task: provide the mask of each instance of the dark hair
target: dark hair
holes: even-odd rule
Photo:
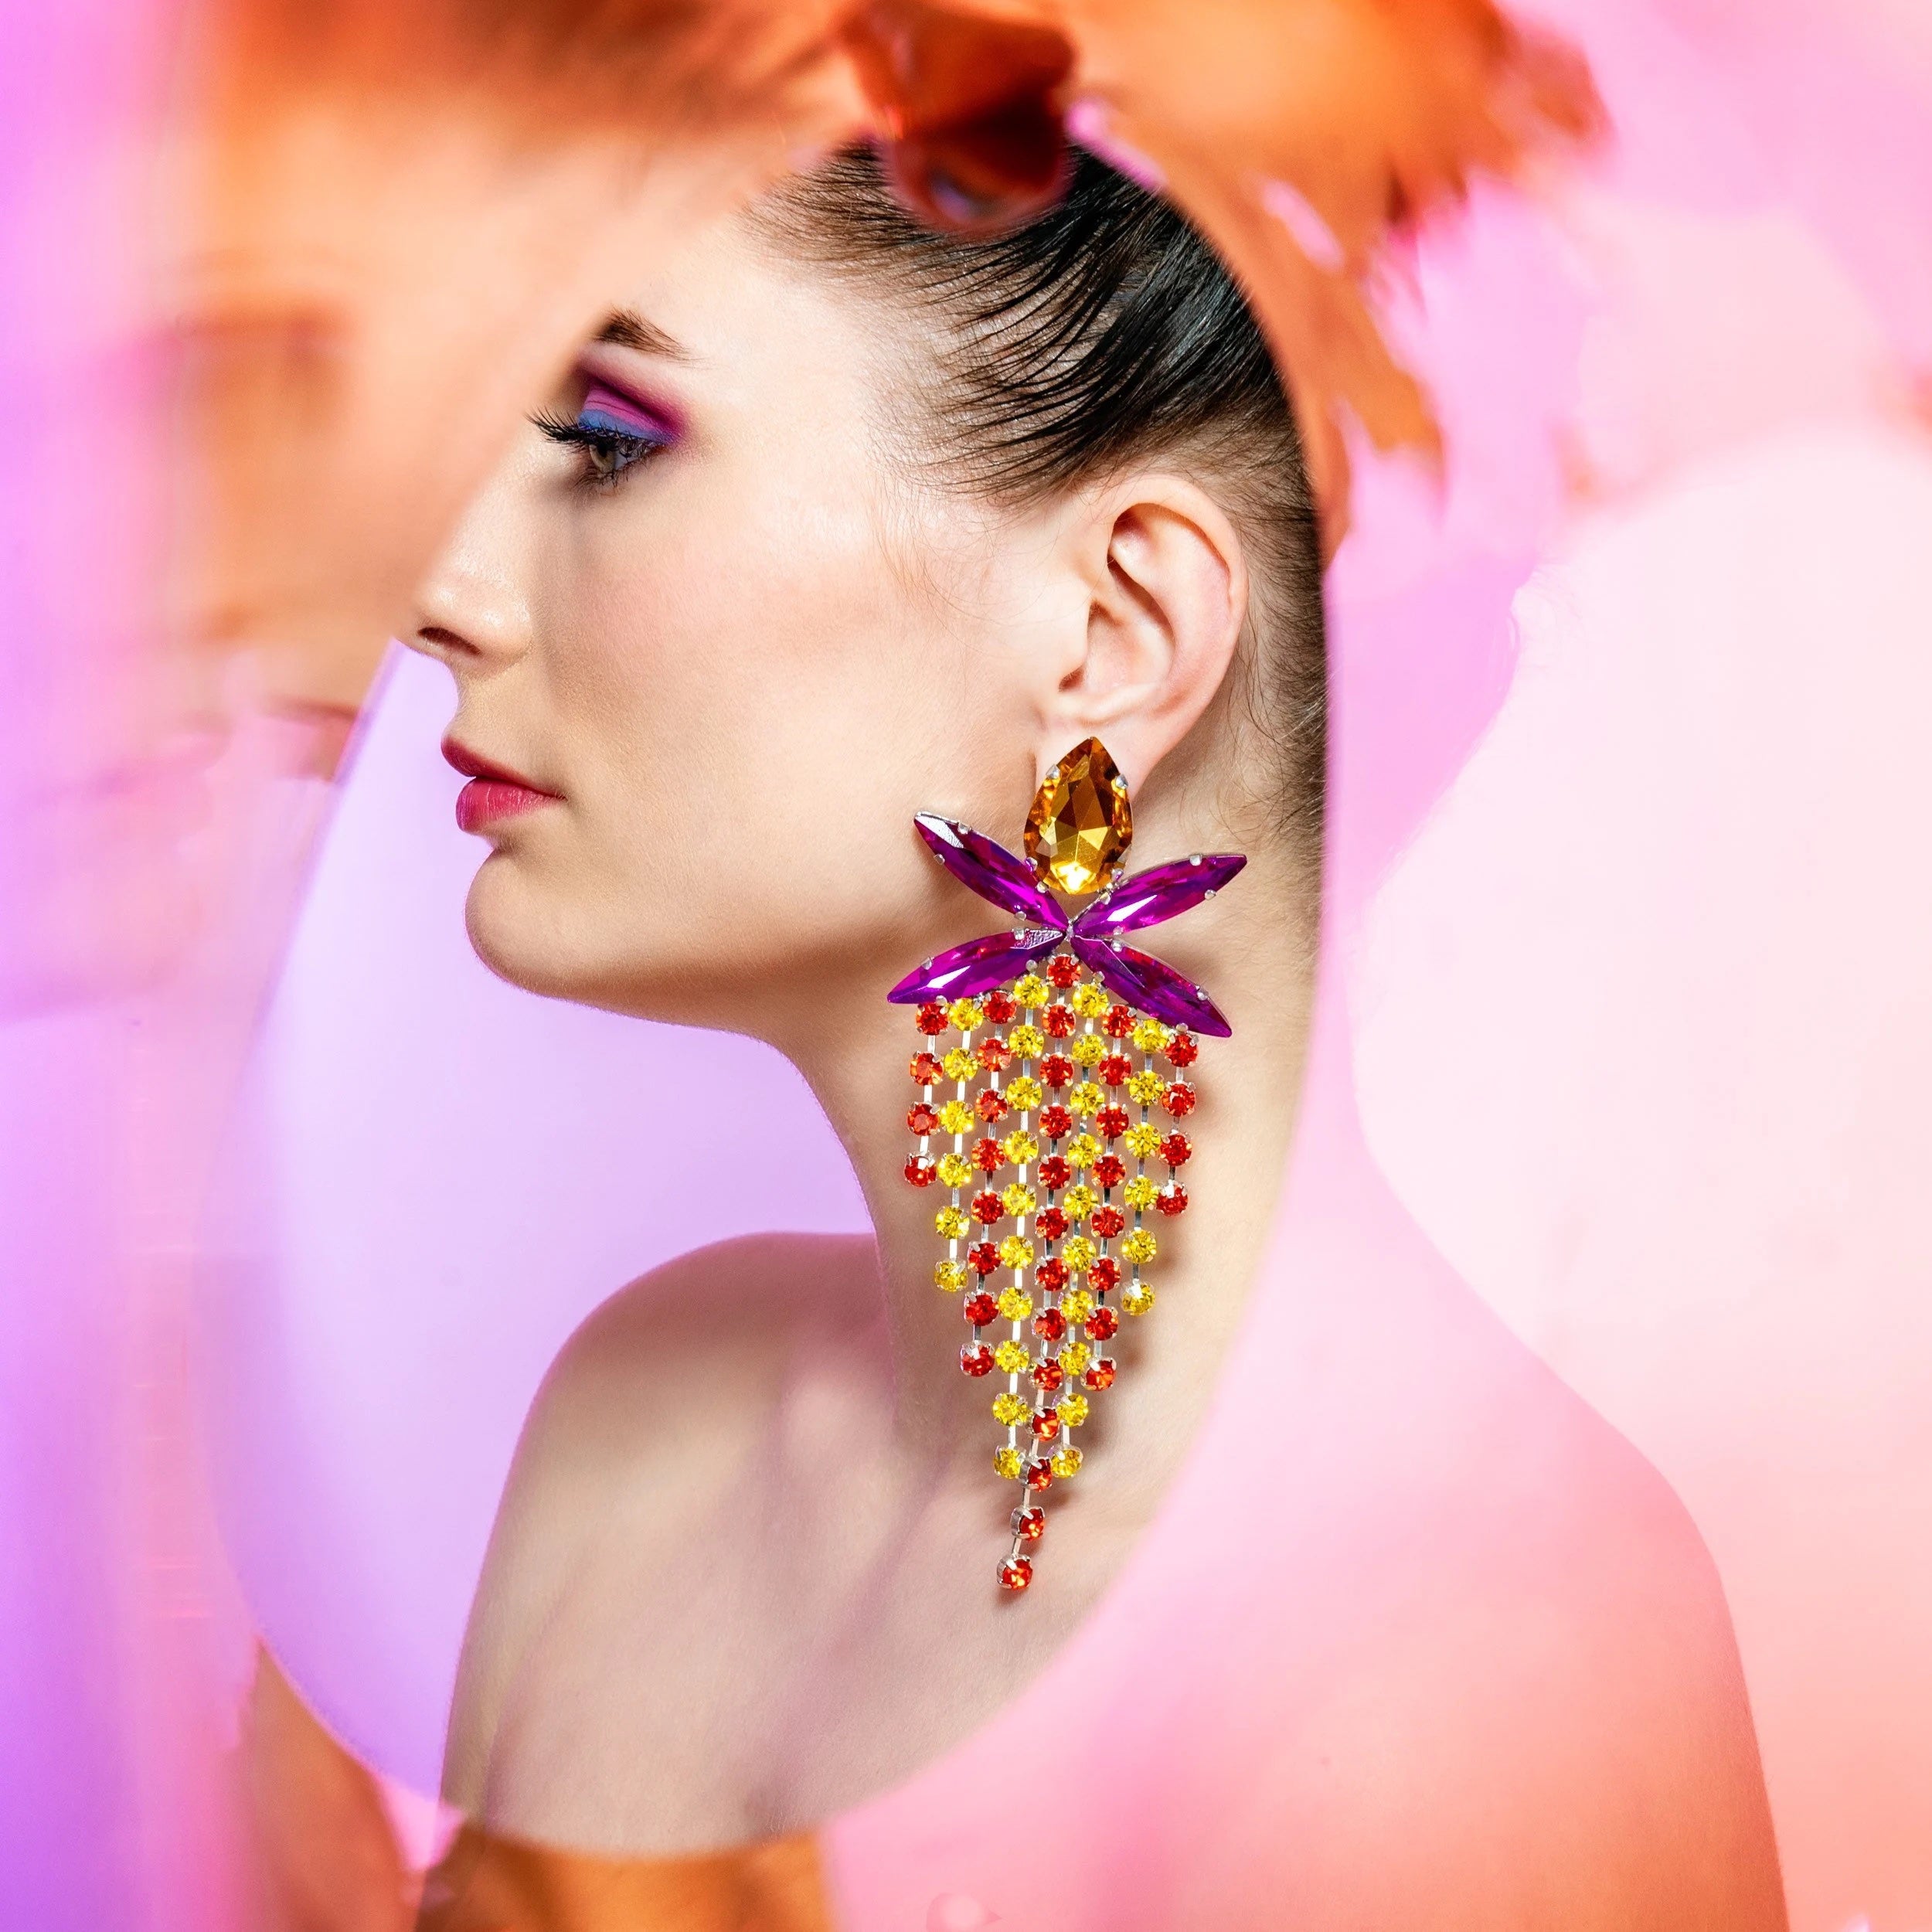
[[[1002,235],[969,240],[932,231],[901,208],[869,148],[845,150],[778,189],[759,209],[760,226],[787,250],[834,272],[869,281],[936,324],[937,379],[922,430],[947,478],[990,499],[1024,505],[1156,457],[1196,469],[1216,491],[1250,553],[1255,639],[1246,695],[1253,722],[1278,748],[1275,807],[1282,828],[1311,862],[1319,850],[1323,798],[1325,672],[1318,532],[1295,420],[1266,342],[1243,294],[1210,246],[1174,207],[1088,152],[1075,148],[1066,194],[1048,210]]]

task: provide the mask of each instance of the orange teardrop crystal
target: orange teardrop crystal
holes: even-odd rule
[[[1042,882],[1074,897],[1097,892],[1108,883],[1132,838],[1131,814],[1127,787],[1109,754],[1098,738],[1090,737],[1066,753],[1046,775],[1029,811],[1025,833],[1026,851]]]

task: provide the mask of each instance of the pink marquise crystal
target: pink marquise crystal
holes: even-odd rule
[[[1128,931],[1165,922],[1187,910],[1223,887],[1247,863],[1244,855],[1233,854],[1198,855],[1150,868],[1120,883],[1081,913],[1072,927],[1077,934],[1105,940]]]
[[[1077,957],[1121,998],[1166,1024],[1192,1027],[1199,1032],[1216,1037],[1230,1037],[1232,1028],[1206,994],[1173,969],[1150,955],[1120,944],[1076,935],[1070,942]]]
[[[1060,931],[1027,927],[1018,933],[1004,932],[988,935],[947,950],[904,978],[886,995],[890,1002],[903,1004],[967,998],[990,989],[1025,972],[1033,961],[1061,942]]]
[[[1029,924],[1064,929],[1065,919],[1052,896],[1036,883],[1031,867],[992,839],[962,824],[935,814],[918,814],[914,825],[923,839],[949,872],[978,895]]]

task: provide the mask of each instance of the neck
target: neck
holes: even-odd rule
[[[1250,849],[1248,867],[1224,893],[1145,936],[1149,950],[1207,989],[1234,1027],[1232,1039],[1204,1041],[1189,1077],[1199,1098],[1185,1127],[1194,1151],[1183,1176],[1191,1204],[1175,1221],[1155,1216],[1161,1251],[1148,1272],[1160,1304],[1120,1335],[1121,1378],[1101,1400],[1109,1419],[1104,1440],[1154,1480],[1165,1464],[1149,1445],[1185,1444],[1189,1420],[1204,1406],[1267,1236],[1299,1096],[1312,990],[1315,923],[1305,883],[1285,855]],[[774,1039],[810,1084],[852,1160],[872,1218],[896,1392],[896,1427],[907,1453],[938,1466],[965,1458],[981,1474],[1002,1434],[988,1410],[1003,1376],[973,1379],[960,1372],[960,1349],[970,1338],[959,1295],[936,1287],[933,1270],[947,1249],[933,1225],[947,1190],[907,1185],[903,1170],[915,1144],[905,1116],[921,1092],[908,1076],[911,1055],[925,1046],[908,1009],[886,1005],[876,985],[826,991],[814,1003],[811,1022]],[[1223,826],[1145,827],[1134,848],[1145,865],[1192,850],[1240,849]],[[962,938],[1000,923],[992,908],[968,910],[962,893]],[[1088,1432],[1083,1448],[1099,1449],[1103,1437]],[[1009,1332],[1002,1321],[986,1332],[995,1342]]]

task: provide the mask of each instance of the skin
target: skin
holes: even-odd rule
[[[552,405],[567,419],[595,377],[675,419],[677,440],[604,490],[585,487],[579,454],[520,434],[423,590],[416,641],[455,674],[461,744],[557,796],[539,811],[493,824],[468,907],[472,942],[496,972],[542,994],[764,1038],[798,1065],[845,1145],[874,1217],[876,1242],[770,1235],[689,1254],[614,1295],[566,1347],[533,1407],[502,1508],[465,1647],[445,1771],[447,1797],[495,1830],[611,1854],[686,1853],[806,1827],[912,1773],[1016,1695],[1078,1624],[1146,1526],[1206,1411],[1270,1228],[1306,1053],[1316,907],[1308,862],[1272,832],[1268,749],[1243,726],[1253,639],[1242,542],[1208,477],[1151,465],[1019,513],[975,504],[907,474],[922,343],[910,321],[777,257],[742,219],[722,219],[660,259],[629,302],[675,349],[596,345]],[[1268,1779],[1230,1815],[1234,1839],[1304,1838],[1295,1923],[1768,1927],[1784,1923],[1757,1754],[1722,1594],[1694,1529],[1642,1461],[1517,1347],[1410,1232],[1376,1256],[1359,1293],[1311,1299],[1307,1345],[1284,1366],[1284,1415],[1311,1435],[1304,1483],[1280,1505],[1315,1540],[1342,1511],[1354,1528],[1284,1624],[1285,1726]],[[1023,1600],[992,1586],[1011,1488],[992,1479],[985,1387],[959,1375],[957,1304],[933,1290],[930,1200],[903,1185],[908,1017],[880,996],[909,964],[993,923],[923,855],[909,821],[935,808],[1013,841],[1040,776],[1068,747],[1100,734],[1132,787],[1138,863],[1207,849],[1248,853],[1241,886],[1161,931],[1158,952],[1210,988],[1233,1024],[1189,1126],[1216,1208],[1164,1230],[1160,1293],[1192,1312],[1137,1349],[1077,1482],[1054,1492],[1050,1555]]]

